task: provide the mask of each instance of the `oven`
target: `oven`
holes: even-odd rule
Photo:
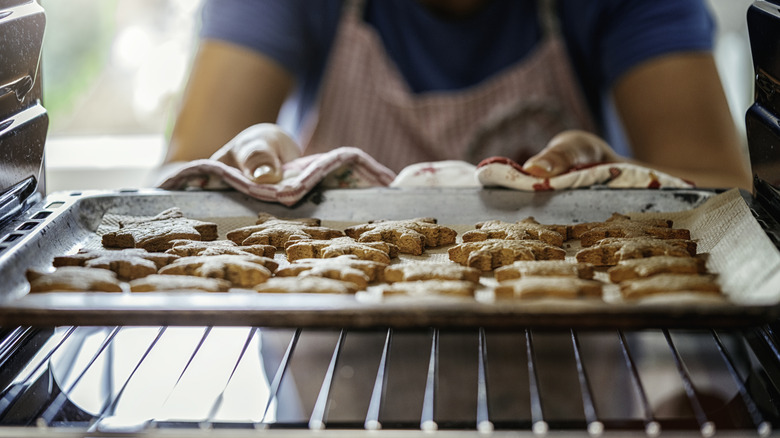
[[[52,257],[95,244],[98,229],[117,215],[150,215],[177,205],[189,217],[213,220],[224,228],[264,211],[279,217],[316,217],[340,223],[427,216],[449,224],[470,224],[487,219],[518,220],[532,216],[544,222],[575,223],[601,219],[613,211],[715,216],[712,201],[726,199],[738,208],[719,235],[734,236],[746,221],[752,226],[750,238],[765,242],[762,250],[776,257],[780,240],[779,154],[778,103],[780,5],[757,0],[748,13],[756,75],[756,99],[746,118],[755,183],[754,193],[695,189],[649,190],[593,188],[559,192],[524,193],[500,189],[389,189],[315,190],[293,207],[259,201],[235,192],[137,190],[43,193],[42,160],[47,121],[36,79],[37,61],[5,64],[0,81],[0,148],[3,158],[0,240],[0,436],[334,436],[727,436],[770,436],[780,425],[780,281],[774,264],[759,264],[756,247],[746,248],[747,258],[732,266],[727,253],[719,255],[745,278],[728,280],[751,286],[737,306],[662,303],[654,306],[530,306],[454,300],[359,300],[351,296],[166,293],[141,295],[73,293],[27,294],[26,268],[51,266]],[[45,14],[33,1],[0,1],[1,38],[27,43],[0,46],[5,53],[39,54]]]

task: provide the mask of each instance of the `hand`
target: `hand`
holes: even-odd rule
[[[212,159],[220,161],[230,166],[238,168],[248,178],[258,183],[265,184],[277,183],[283,179],[282,165],[301,156],[301,150],[297,143],[276,124],[268,123],[261,123],[249,127],[237,135],[211,156]]]
[[[604,162],[624,161],[610,147],[605,141],[593,134],[584,131],[574,130],[570,130],[559,133],[551,139],[544,149],[526,161],[523,166],[523,170],[530,175],[542,178],[547,178],[564,173],[575,167]]]

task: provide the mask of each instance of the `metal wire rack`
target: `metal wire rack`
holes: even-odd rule
[[[507,331],[477,330],[321,330],[250,327],[74,327],[5,329],[0,347],[0,434],[46,435],[54,430],[81,436],[178,434],[182,436],[232,434],[341,432],[427,434],[473,433],[478,435],[524,433],[534,436],[564,434],[595,436],[615,434],[653,437],[670,433],[718,436],[731,434],[769,436],[778,424],[778,380],[780,365],[775,327],[770,325],[742,330],[718,330],[550,331],[531,329]]]

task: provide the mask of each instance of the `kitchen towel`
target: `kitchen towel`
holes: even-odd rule
[[[259,184],[246,177],[239,169],[213,159],[194,160],[160,183],[159,188],[170,190],[201,189],[222,189],[233,188],[245,194],[261,200],[281,203],[289,206],[295,204],[320,183],[326,188],[357,188],[389,185],[395,178],[395,173],[361,150],[353,147],[341,147],[325,153],[301,157],[283,165],[283,180],[275,184]]]
[[[486,187],[497,186],[526,191],[543,191],[580,188],[597,185],[602,185],[612,188],[646,188],[650,189],[667,188],[690,188],[695,187],[692,183],[656,170],[624,162],[596,164],[573,169],[563,174],[548,178],[540,178],[532,176],[523,171],[521,165],[508,158],[500,157],[494,157],[483,160],[477,167],[476,176],[481,185]]]
[[[524,172],[521,165],[507,158],[495,157],[484,160],[477,166],[461,161],[451,160],[413,164],[403,169],[398,175],[358,148],[350,147],[341,147],[325,153],[305,156],[283,165],[283,180],[275,184],[259,184],[248,178],[238,169],[216,160],[206,159],[192,161],[159,184],[159,188],[170,190],[200,189],[213,190],[232,188],[258,199],[292,206],[319,184],[324,188],[360,188],[380,186],[404,187],[501,187],[524,191],[542,191],[581,188],[597,185],[602,185],[612,188],[693,188],[693,183],[652,169],[628,163],[605,163],[585,166],[551,178],[537,178]]]

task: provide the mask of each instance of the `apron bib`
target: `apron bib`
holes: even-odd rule
[[[316,109],[311,115],[302,134],[305,155],[325,152],[343,146],[356,146],[396,172],[412,163],[447,160],[461,160],[476,164],[483,159],[494,156],[507,157],[521,163],[544,147],[555,134],[568,129],[593,130],[593,123],[570,64],[557,24],[557,17],[549,1],[543,0],[539,6],[544,33],[540,43],[520,61],[474,86],[462,90],[414,94],[385,50],[375,29],[362,21],[363,0],[346,2],[323,81]]]

